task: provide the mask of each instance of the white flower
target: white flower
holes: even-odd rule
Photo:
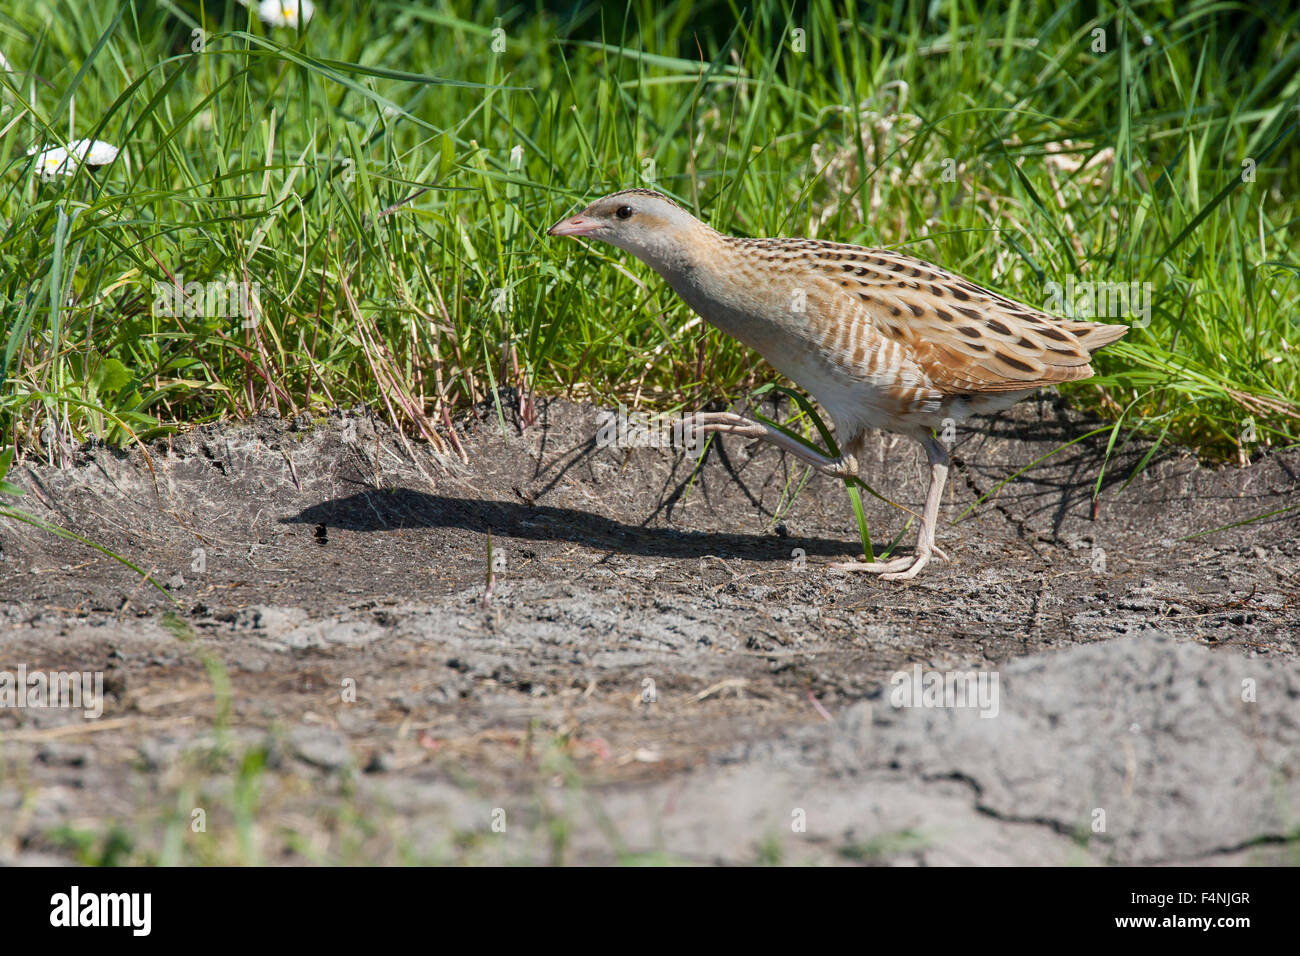
[[[43,179],[49,179],[57,175],[72,176],[79,161],[91,166],[102,166],[113,162],[119,152],[118,148],[108,143],[98,140],[92,141],[83,139],[70,142],[69,148],[57,147],[42,147],[29,149],[28,155],[39,154],[37,161],[37,172]]]
[[[301,10],[301,19],[304,24],[310,21],[314,13],[314,4],[309,0],[261,0],[258,6],[258,14],[262,21],[273,26],[278,26],[296,28],[299,23],[299,13]]]

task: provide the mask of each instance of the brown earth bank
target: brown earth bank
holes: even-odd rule
[[[1300,860],[1300,510],[1300,451],[1271,452],[1245,468],[1208,468],[1183,451],[1111,438],[1094,423],[1045,397],[960,428],[937,541],[950,557],[903,584],[828,569],[862,550],[844,488],[761,444],[715,438],[700,463],[673,449],[597,447],[596,407],[552,400],[524,427],[506,401],[460,422],[468,465],[406,440],[365,411],[205,427],[125,453],[89,444],[67,469],[27,462],[8,476],[29,493],[14,504],[137,563],[167,592],[85,544],[0,517],[0,860],[14,862],[395,862],[1244,863]],[[862,459],[862,475],[884,496],[916,509],[924,492],[923,458],[915,442],[880,434]],[[2,693],[22,675],[76,671],[103,675],[102,715]],[[868,516],[878,548],[902,531],[908,514],[867,497]]]

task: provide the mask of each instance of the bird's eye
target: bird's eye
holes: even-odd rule
[[[629,219],[635,213],[632,207],[628,205],[625,205],[618,208],[615,214],[618,219],[623,220]]]

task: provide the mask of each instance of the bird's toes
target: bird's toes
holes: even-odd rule
[[[846,572],[858,572],[879,574],[886,577],[890,572],[905,568],[912,563],[912,558],[906,557],[887,561],[880,561],[868,562],[864,560],[845,562],[835,562],[830,565],[830,569]]]
[[[894,572],[882,574],[880,580],[895,581],[911,580],[916,577],[920,569],[917,565],[916,564],[904,571]]]
[[[906,569],[883,574],[880,579],[893,581],[910,580],[915,578],[924,567],[928,564],[932,551],[924,550],[917,553],[915,559]]]

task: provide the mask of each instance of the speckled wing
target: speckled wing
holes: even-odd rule
[[[854,246],[805,240],[806,262],[838,288],[840,294],[853,298],[876,330],[905,346],[911,358],[939,391],[952,394],[1029,390],[1042,386],[1091,376],[1090,353],[1120,337],[1128,330],[1125,326],[1070,321],[1057,318],[978,286],[935,265],[911,257]]]

